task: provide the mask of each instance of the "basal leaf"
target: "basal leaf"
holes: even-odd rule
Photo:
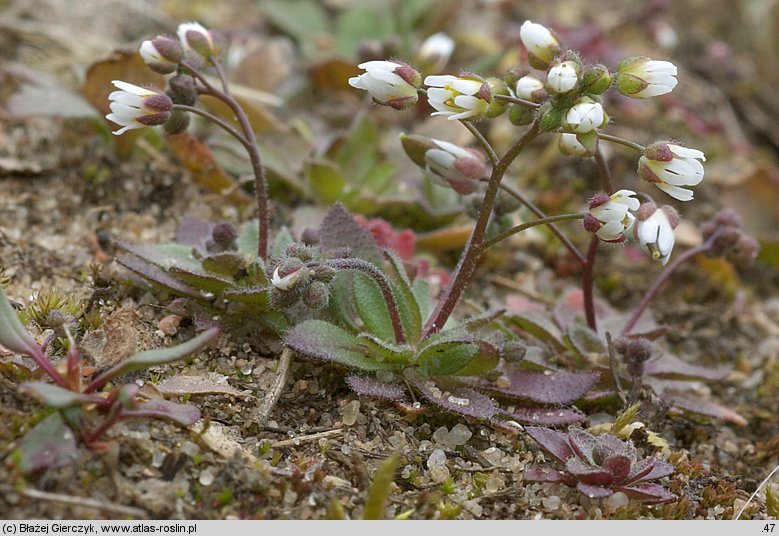
[[[206,296],[199,290],[170,275],[162,269],[139,258],[123,255],[116,256],[116,262],[152,283],[159,285],[166,289],[181,295],[203,300]]]
[[[20,455],[19,462],[19,469],[25,474],[35,473],[46,469],[60,467],[71,463],[77,456],[76,438],[73,432],[65,423],[60,413],[53,413],[39,423],[21,439],[18,450]]]
[[[295,326],[289,330],[285,338],[285,344],[302,354],[328,361],[339,363],[345,366],[367,371],[390,370],[394,368],[393,364],[381,362],[371,357],[366,351],[366,347],[360,344],[356,337],[335,325],[319,320],[307,320]]]
[[[202,255],[206,254],[206,243],[211,238],[213,226],[210,222],[197,218],[185,216],[178,223],[175,234],[175,243],[186,245],[196,248]]]
[[[660,358],[650,361],[646,364],[645,373],[658,378],[669,380],[699,380],[716,382],[721,381],[729,376],[731,370],[726,368],[717,368],[705,367],[689,364],[670,354],[667,353]]]
[[[254,259],[257,258],[258,251],[259,231],[259,221],[255,219],[247,222],[242,226],[236,239],[236,243],[241,254],[250,259]]]
[[[371,233],[357,223],[341,204],[335,203],[331,208],[322,222],[319,235],[321,248],[324,252],[343,249],[348,249],[352,255],[369,261],[379,267],[382,262],[382,255]]]
[[[246,267],[246,260],[243,256],[236,252],[225,252],[206,256],[201,259],[202,268],[210,274],[223,277],[231,281]]]
[[[92,395],[84,394],[60,387],[56,385],[40,382],[26,382],[19,387],[20,393],[27,395],[52,408],[59,409],[87,404],[101,403],[102,399]]]
[[[527,313],[511,312],[507,317],[522,330],[537,338],[550,344],[558,351],[564,351],[565,347],[562,342],[561,334],[558,328],[549,320],[542,316],[532,313]]]
[[[562,426],[572,424],[579,423],[585,420],[586,416],[575,408],[534,408],[518,407],[510,410],[501,410],[501,414],[506,418],[516,421],[523,424],[530,424],[540,426]]]
[[[131,244],[120,241],[114,241],[115,245],[123,250],[165,270],[175,266],[194,272],[203,272],[200,261],[193,254],[193,246],[186,244],[169,243],[165,244],[149,244],[141,245]]]
[[[578,400],[597,382],[599,376],[598,372],[535,371],[507,368],[504,374],[510,382],[508,386],[499,386],[483,381],[477,384],[480,388],[484,388],[494,392],[513,397],[532,401],[536,403],[560,405],[569,404]]]
[[[347,385],[356,393],[361,396],[393,400],[401,400],[406,398],[406,392],[403,386],[395,384],[379,381],[369,377],[357,375],[351,375],[346,378]]]
[[[479,349],[478,345],[471,343],[465,343],[457,341],[431,345],[424,348],[414,360],[417,368],[424,377],[443,376],[454,374],[468,366],[474,359],[478,353]]]
[[[173,267],[168,270],[169,274],[182,281],[186,284],[204,291],[218,294],[225,290],[236,286],[231,281],[215,275],[207,274],[200,272],[193,272],[183,268]]]
[[[136,409],[124,411],[122,415],[123,418],[135,418],[152,417],[165,419],[176,423],[182,426],[191,426],[201,418],[201,412],[199,408],[191,404],[181,404],[161,399],[156,399],[140,404]]]
[[[26,330],[19,319],[18,315],[9,302],[1,285],[0,287],[0,344],[12,351],[30,356],[34,355],[44,357],[40,347]]]
[[[409,364],[413,356],[413,350],[407,345],[399,345],[388,342],[376,336],[369,333],[362,332],[357,335],[358,342],[367,346],[371,349],[372,354],[384,361],[405,365]]]
[[[462,387],[458,387],[448,391],[436,385],[433,381],[424,379],[412,368],[408,368],[403,371],[404,376],[419,394],[432,403],[449,411],[472,417],[489,420],[493,418],[498,412],[498,407],[492,399],[472,389]]]
[[[603,342],[599,335],[588,327],[582,324],[576,323],[570,323],[567,328],[565,340],[570,346],[582,359],[586,359],[590,353],[605,353],[605,348]]]
[[[307,174],[311,188],[320,200],[326,204],[331,204],[342,199],[346,184],[346,180],[337,165],[331,162],[323,160],[309,162],[307,169]]]
[[[739,426],[746,426],[748,423],[746,419],[731,409],[718,404],[714,402],[697,398],[692,396],[664,393],[661,398],[674,407],[685,412],[721,419]]]
[[[420,310],[409,279],[402,261],[393,251],[385,251],[388,263],[387,271],[392,289],[398,303],[398,307],[405,334],[409,341],[418,341],[421,333],[422,321]]]
[[[387,304],[377,283],[370,277],[362,273],[353,273],[353,282],[354,301],[357,312],[367,331],[387,341],[395,341],[395,336]]]
[[[288,227],[283,226],[276,235],[273,241],[271,249],[271,257],[276,258],[281,257],[286,251],[289,246],[294,243],[294,239]]]
[[[249,304],[264,308],[268,305],[270,299],[268,289],[264,287],[241,287],[239,288],[232,288],[224,291],[222,295],[230,300]]]

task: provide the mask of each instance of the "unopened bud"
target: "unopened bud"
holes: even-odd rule
[[[169,119],[163,126],[167,134],[172,135],[180,134],[186,131],[190,123],[190,117],[189,113],[179,110],[173,110]]]
[[[177,30],[177,34],[182,46],[186,50],[193,50],[206,59],[216,55],[218,53],[213,36],[207,29],[198,23],[194,22],[180,24]]]
[[[313,309],[320,309],[326,307],[329,302],[329,290],[327,284],[321,281],[314,280],[307,288],[303,296],[304,303],[309,307]]]
[[[488,118],[494,118],[499,116],[505,112],[507,106],[507,102],[503,100],[494,99],[494,95],[501,95],[508,96],[510,92],[506,83],[501,78],[492,77],[485,80],[489,87],[491,95],[493,98],[487,109],[485,116]]]
[[[181,74],[173,77],[168,81],[168,89],[167,93],[174,103],[190,106],[196,105],[198,96],[196,86],[192,76]]]
[[[214,226],[212,230],[212,238],[215,243],[225,249],[233,246],[238,236],[237,231],[233,225],[227,222],[223,222]]]
[[[535,116],[535,111],[524,106],[514,104],[509,107],[508,116],[511,123],[517,126],[523,126],[532,123]]]
[[[599,95],[603,93],[611,86],[612,79],[607,67],[600,65],[596,65],[588,68],[584,73],[582,77],[582,89],[586,92],[592,94]]]
[[[158,36],[151,40],[147,40],[142,42],[139,52],[147,66],[151,69],[161,74],[169,74],[176,71],[182,59],[182,48],[178,41],[172,38],[164,36]]]

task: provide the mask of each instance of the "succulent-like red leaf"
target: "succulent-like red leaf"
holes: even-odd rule
[[[660,485],[651,483],[644,483],[634,486],[624,486],[615,489],[621,491],[631,498],[649,504],[657,504],[677,500],[678,496],[668,491]]]
[[[675,470],[674,466],[669,463],[653,458],[646,458],[654,461],[650,470],[650,471],[641,476],[631,476],[631,482],[641,482],[655,480],[672,474]]]
[[[346,382],[353,391],[359,395],[368,397],[386,399],[395,401],[404,399],[406,394],[404,388],[397,384],[393,384],[380,381],[368,377],[357,375],[351,375],[346,378]]]
[[[604,434],[595,436],[599,444],[607,449],[613,454],[617,454],[626,456],[632,461],[636,459],[636,454],[635,447],[631,441],[625,441],[611,434]]]
[[[185,216],[180,220],[175,232],[175,240],[177,243],[190,245],[196,248],[200,253],[205,254],[207,240],[211,238],[213,226],[210,222],[193,217]]]
[[[594,448],[598,448],[599,444],[595,436],[588,432],[580,428],[569,428],[568,439],[572,448],[577,455],[586,462],[592,465],[596,465],[593,455]]]
[[[560,426],[582,422],[587,417],[575,408],[534,408],[520,407],[515,408],[510,411],[503,411],[500,413],[507,418],[523,424],[529,424],[545,426]]]
[[[502,394],[531,401],[541,404],[549,404],[560,405],[569,404],[578,400],[595,384],[599,377],[599,372],[588,372],[584,373],[561,371],[532,371],[516,369],[508,369],[506,374],[511,384],[503,389],[496,386],[479,385]]]
[[[609,486],[617,483],[615,477],[608,471],[600,467],[587,464],[586,462],[579,458],[574,456],[567,460],[565,466],[565,471],[574,477],[577,481],[587,483],[585,484]]]
[[[644,478],[652,472],[655,464],[658,460],[653,457],[648,457],[633,463],[630,473],[628,476],[626,481],[630,483],[645,480],[649,480]]]
[[[529,436],[535,440],[542,448],[560,463],[565,463],[567,460],[575,455],[567,439],[567,434],[547,428],[531,426],[527,426],[525,430]]]
[[[692,396],[664,393],[661,397],[671,405],[681,410],[707,416],[718,418],[740,426],[745,426],[747,423],[746,419],[734,411],[711,401],[700,399]]]
[[[414,388],[428,401],[450,411],[472,417],[483,419],[492,419],[498,412],[499,408],[492,399],[472,389],[464,387],[457,387],[449,391],[437,385],[432,381],[423,379],[413,368],[406,368],[404,372],[404,376]]]
[[[541,466],[537,466],[529,469],[524,472],[524,481],[529,482],[557,482],[564,483],[572,485],[575,481],[563,473],[553,468]]]
[[[619,454],[615,454],[607,457],[601,465],[605,470],[612,474],[616,482],[624,482],[627,478],[630,472],[632,465],[632,460],[627,456]]]

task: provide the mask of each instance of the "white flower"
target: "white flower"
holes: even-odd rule
[[[432,139],[435,147],[428,149],[425,153],[425,169],[433,175],[442,178],[454,189],[461,194],[468,194],[476,190],[479,179],[485,175],[486,169],[483,159],[478,152],[469,150],[448,142]]]
[[[635,221],[635,217],[631,212],[639,209],[640,203],[634,196],[636,195],[634,191],[622,189],[610,196],[603,194],[596,195],[590,201],[589,210],[584,219],[585,228],[591,232],[595,232],[599,239],[608,242],[622,242],[626,239],[625,234],[631,227]]]
[[[580,134],[591,132],[605,125],[608,120],[606,115],[600,103],[595,102],[586,97],[583,97],[567,111],[563,119],[563,127],[568,131]]]
[[[632,57],[621,61],[618,66],[617,81],[617,87],[622,94],[634,98],[648,98],[669,93],[674,89],[678,82],[676,78],[677,70],[675,65],[667,61],[654,60],[644,57]]]
[[[634,235],[642,249],[651,255],[653,259],[658,260],[664,265],[668,262],[675,243],[674,230],[679,220],[678,215],[672,207],[666,206],[659,209],[652,203],[644,203],[638,211],[638,221],[635,226]]]
[[[525,21],[520,28],[520,38],[523,44],[530,54],[539,60],[543,63],[548,63],[560,49],[560,44],[557,39],[553,36],[550,30],[544,26],[530,21]]]
[[[418,55],[420,62],[424,64],[429,65],[429,69],[434,72],[443,68],[448,62],[455,48],[455,41],[445,33],[439,32],[428,37],[422,44],[419,50]]]
[[[115,135],[120,135],[128,130],[164,124],[170,117],[173,104],[170,98],[163,93],[130,84],[126,82],[116,80],[111,83],[120,90],[112,92],[109,96],[111,113],[106,115],[107,119],[122,126],[120,130],[114,132]]]
[[[702,181],[704,174],[704,169],[701,162],[706,160],[704,153],[698,150],[684,147],[666,142],[662,141],[654,143],[647,147],[638,164],[638,176],[642,179],[653,183],[669,195],[681,201],[689,201],[693,199],[693,191],[681,186],[695,186]]]
[[[572,133],[562,133],[558,139],[558,148],[562,155],[569,156],[588,157],[592,156],[592,152],[588,149],[577,139],[577,135]]]
[[[543,82],[538,78],[532,75],[526,75],[518,80],[515,89],[516,96],[523,99],[535,102],[545,91]]]
[[[418,98],[417,92],[421,78],[418,72],[404,63],[387,61],[368,61],[357,66],[365,70],[364,74],[349,79],[348,83],[353,87],[367,91],[378,104],[390,106],[396,109],[403,109],[416,103]]]
[[[578,81],[578,67],[572,62],[567,61],[556,64],[549,69],[547,77],[547,85],[552,92],[557,93],[565,93],[574,89]]]
[[[197,22],[181,23],[176,31],[182,46],[186,50],[193,50],[198,53],[207,58],[215,53],[216,49],[212,34],[207,29]]]
[[[146,40],[142,42],[139,52],[147,66],[156,72],[163,74],[169,74],[175,72],[182,59],[182,48],[177,40],[163,36],[159,36],[151,40]]]
[[[301,277],[303,273],[302,269],[296,270],[282,277],[280,275],[280,266],[277,266],[274,270],[271,280],[271,284],[276,288],[283,291],[288,291],[292,290],[297,282]]]
[[[487,83],[475,77],[457,77],[449,75],[426,76],[424,83],[430,87],[427,91],[429,105],[438,110],[431,115],[444,115],[450,120],[478,119],[484,115],[492,102],[492,91]]]

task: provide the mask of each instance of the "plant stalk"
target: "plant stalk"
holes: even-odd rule
[[[517,225],[499,234],[484,242],[481,247],[482,251],[486,251],[490,247],[491,247],[515,234],[530,228],[540,225],[548,225],[555,222],[576,220],[584,218],[584,214],[574,213],[547,217]]]

